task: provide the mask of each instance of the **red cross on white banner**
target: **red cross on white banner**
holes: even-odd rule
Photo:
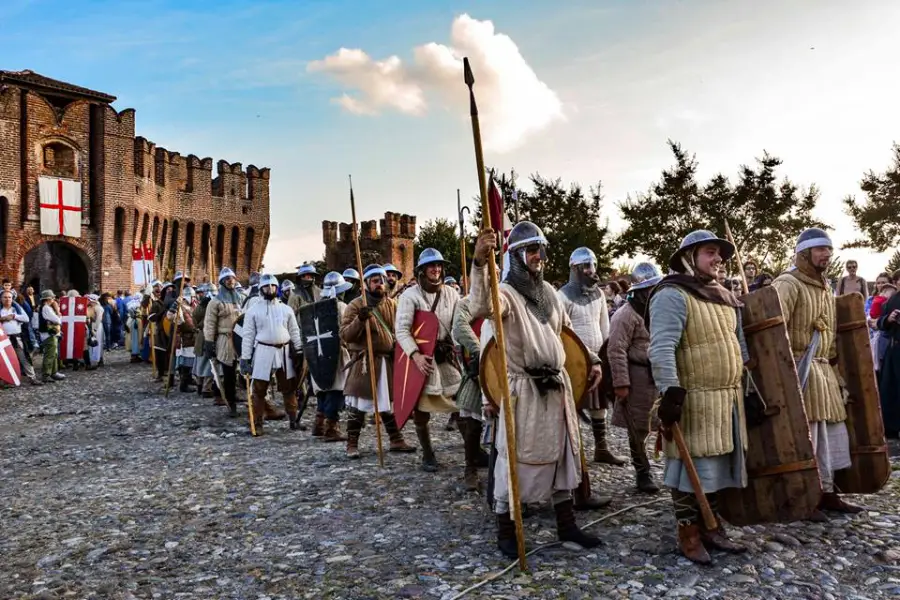
[[[81,182],[40,176],[39,181],[41,227],[41,233],[47,235],[61,235],[71,237],[81,237],[81,213],[82,209],[81,188]]]

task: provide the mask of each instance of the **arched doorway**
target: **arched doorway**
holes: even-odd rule
[[[89,259],[81,250],[65,242],[52,241],[39,244],[30,250],[25,256],[22,267],[22,280],[34,287],[36,291],[52,289],[58,296],[62,290],[77,290],[81,295],[92,292],[90,278]]]

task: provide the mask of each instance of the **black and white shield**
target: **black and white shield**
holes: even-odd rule
[[[337,375],[340,353],[339,323],[337,299],[330,298],[302,306],[299,311],[304,357],[308,364],[310,373],[316,384],[321,389],[327,389],[332,386]]]

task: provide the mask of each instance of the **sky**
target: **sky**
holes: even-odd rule
[[[170,150],[271,168],[271,234],[264,262],[268,271],[280,272],[323,255],[321,220],[351,221],[347,176],[352,173],[359,220],[378,219],[387,211],[415,214],[420,225],[436,217],[456,219],[456,189],[469,205],[477,194],[477,177],[460,56],[469,56],[474,69],[487,165],[592,185],[601,180],[606,200],[603,213],[615,231],[623,226],[615,203],[646,189],[673,160],[665,141],[672,138],[698,157],[701,182],[719,172],[733,177],[765,150],[785,161],[778,173],[805,187],[813,183],[822,191],[816,215],[831,226],[838,245],[857,236],[840,203],[850,193],[862,198],[858,182],[868,169],[882,171],[890,165],[892,143],[900,138],[895,40],[900,24],[900,2],[889,0],[665,0],[475,1],[287,0],[192,2],[164,0],[1,0],[0,70],[26,69],[117,96],[116,109],[136,108],[137,133]],[[873,279],[888,258],[862,250],[837,250],[841,259],[859,259],[861,275]]]

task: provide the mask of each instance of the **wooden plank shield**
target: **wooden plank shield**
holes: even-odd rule
[[[569,376],[572,384],[573,398],[579,406],[587,394],[591,364],[589,353],[575,332],[568,327],[563,326],[560,336],[565,351],[565,369]],[[501,396],[501,391],[498,350],[496,343],[496,338],[492,338],[481,353],[480,378],[484,395],[490,403],[499,409]]]
[[[412,360],[408,357],[399,344],[396,343],[393,366],[393,408],[398,427],[402,429],[416,405],[424,388],[427,379],[425,375],[421,373]],[[424,355],[429,357],[433,356],[439,331],[439,322],[436,315],[429,311],[415,311],[411,332],[420,352]]]
[[[748,486],[742,489],[732,488],[721,490],[718,498],[721,516],[734,525],[743,526],[771,522],[788,522],[806,519],[815,511],[821,499],[822,492],[798,376],[777,291],[772,287],[764,287],[740,298],[744,304],[742,314],[744,331],[750,355],[757,361],[751,374],[763,404],[746,402],[748,445],[746,456]]]
[[[849,395],[846,420],[852,464],[850,468],[835,472],[835,484],[839,492],[857,494],[872,494],[882,489],[891,475],[891,465],[886,442],[878,389],[874,373],[874,365],[864,308],[864,300],[861,294],[852,293],[836,298],[836,318],[837,324],[836,343],[839,362],[839,369]]]

